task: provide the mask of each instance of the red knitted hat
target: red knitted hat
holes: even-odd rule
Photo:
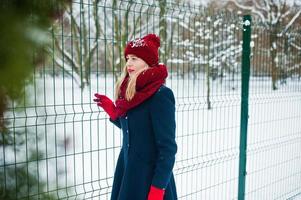
[[[158,49],[160,46],[160,37],[155,34],[148,34],[142,38],[138,38],[132,41],[128,42],[125,48],[124,53],[125,58],[127,61],[127,55],[129,54],[133,54],[138,57],[144,60],[150,67],[158,65],[159,57],[158,53]]]

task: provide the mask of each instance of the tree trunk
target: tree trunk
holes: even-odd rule
[[[211,109],[210,93],[210,72],[209,61],[206,65],[206,79],[207,93],[206,92],[207,96],[207,108],[208,110]]]
[[[277,89],[278,72],[277,61],[277,29],[277,25],[273,25],[271,29],[272,30],[270,36],[270,48],[272,62],[271,60],[272,67],[271,65],[272,75],[272,89],[275,90]]]
[[[161,41],[164,41],[166,45],[162,46],[163,51],[159,52],[162,54],[160,56],[163,62],[166,63],[167,59],[168,50],[167,47],[167,24],[165,16],[166,10],[166,0],[161,0],[163,1],[159,1],[160,13],[159,30],[159,34]]]

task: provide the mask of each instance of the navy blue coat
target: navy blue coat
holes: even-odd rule
[[[112,191],[111,200],[147,200],[148,193],[151,185],[165,190],[164,200],[176,200],[177,196],[176,187],[172,171],[175,161],[175,155],[177,151],[177,145],[175,139],[175,99],[172,90],[163,85],[154,95],[136,107],[128,111],[126,116],[120,117],[114,121],[111,120],[115,125],[122,129],[123,137],[123,141],[117,164],[115,171]]]

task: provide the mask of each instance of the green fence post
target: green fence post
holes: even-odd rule
[[[240,136],[240,142],[239,165],[239,172],[238,195],[238,200],[244,200],[245,189],[246,167],[246,160],[247,138],[248,115],[248,102],[249,88],[250,66],[250,51],[251,29],[251,15],[245,15],[243,19],[243,37],[242,68],[242,76],[241,99],[241,113]]]

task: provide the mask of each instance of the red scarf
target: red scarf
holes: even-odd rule
[[[138,75],[136,82],[136,92],[133,98],[129,101],[125,100],[125,95],[129,78],[129,76],[126,77],[122,83],[120,87],[120,93],[119,97],[115,102],[117,110],[118,116],[124,116],[127,112],[129,110],[137,106],[153,95],[165,82],[165,80],[168,74],[166,65],[160,64],[157,66],[151,67],[147,69],[143,72]]]

